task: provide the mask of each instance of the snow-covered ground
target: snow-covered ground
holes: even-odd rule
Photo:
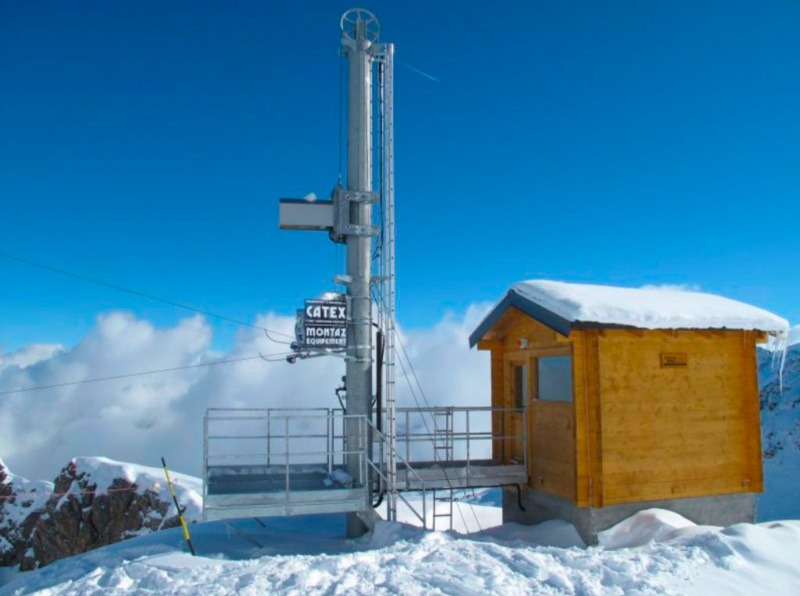
[[[800,585],[800,521],[754,525],[742,524],[727,528],[699,527],[673,513],[650,509],[631,518],[602,535],[602,546],[583,548],[573,528],[564,522],[552,522],[532,527],[512,524],[469,535],[425,531],[400,523],[380,523],[374,532],[359,540],[343,541],[344,522],[341,515],[265,520],[265,527],[254,520],[237,520],[234,525],[263,545],[261,549],[219,521],[193,526],[193,541],[200,555],[194,558],[187,554],[179,528],[158,532],[57,562],[41,570],[18,575],[0,589],[0,594],[203,594],[324,593],[483,594],[487,593],[590,594],[664,593],[685,594],[792,594]],[[477,511],[483,514],[491,507],[481,506]]]

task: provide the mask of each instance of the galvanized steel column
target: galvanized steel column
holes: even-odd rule
[[[349,223],[362,231],[347,235],[347,274],[349,278],[347,290],[350,306],[350,318],[347,329],[346,393],[346,414],[371,417],[372,405],[372,349],[371,282],[372,236],[365,232],[372,224],[371,202],[362,200],[351,201]],[[343,34],[342,43],[349,65],[347,132],[347,190],[372,193],[372,46],[378,35],[370,35],[366,18],[378,23],[370,12],[354,9],[343,16]],[[355,421],[347,421],[345,433],[345,448],[351,452],[368,448],[362,441],[361,426]],[[348,514],[347,531],[349,537],[356,537],[365,533],[367,528],[355,514]],[[367,484],[369,478],[363,478],[358,455],[347,456],[347,468],[358,482]],[[344,29],[345,19],[349,13],[355,16],[354,30]]]

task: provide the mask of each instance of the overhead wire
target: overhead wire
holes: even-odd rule
[[[270,360],[259,354],[259,355],[219,360],[181,366],[130,373],[58,383],[19,388],[17,389],[0,391],[0,395],[6,395],[73,386],[84,384],[132,378],[142,376],[187,370],[211,366],[242,362],[260,359]],[[283,356],[294,354],[294,352],[287,352],[282,354],[273,354],[267,355],[271,357]]]
[[[275,341],[269,334],[272,334],[294,339],[292,335],[220,314],[200,308],[159,297],[113,283],[69,271],[6,253],[0,252],[0,257],[62,275],[116,290],[150,300],[197,313],[209,317],[247,327],[264,331],[270,340]]]

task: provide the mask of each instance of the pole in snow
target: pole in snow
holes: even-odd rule
[[[179,519],[182,527],[184,538],[193,557],[197,555],[193,546],[187,524],[183,515],[184,508],[180,506],[172,483],[165,459],[162,455],[161,459],[169,489],[178,513]]]

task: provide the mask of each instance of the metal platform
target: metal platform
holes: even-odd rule
[[[413,462],[414,474],[410,473],[406,464],[398,464],[397,471],[398,490],[417,491],[435,489],[456,489],[493,487],[527,483],[527,473],[524,464],[503,464],[496,460],[487,460],[452,460],[448,462]]]
[[[324,466],[290,466],[287,475],[285,467],[250,466],[209,466],[207,473],[207,484],[204,502],[204,519],[211,520],[238,517],[267,517],[317,513],[358,512],[368,507],[368,492],[364,486],[354,486],[352,482],[341,482],[348,476],[342,467],[335,467],[330,474]]]
[[[345,415],[341,410],[213,409],[206,413],[204,439],[204,520],[370,511],[372,496],[388,489],[387,439],[367,417]],[[489,408],[400,409],[397,442],[397,490],[423,492],[423,510],[419,513],[400,493],[399,498],[409,506],[423,524],[427,526],[424,493],[431,490],[502,486],[528,482],[525,461],[506,463],[479,455],[490,455],[494,444],[512,439],[491,431],[493,410]],[[343,445],[346,425],[355,425],[363,439],[357,451],[346,452]],[[359,462],[360,474],[349,474],[344,463],[351,454]],[[370,479],[369,486],[354,483],[352,476]],[[443,429],[436,426],[437,417],[442,418],[442,411],[447,422]]]

